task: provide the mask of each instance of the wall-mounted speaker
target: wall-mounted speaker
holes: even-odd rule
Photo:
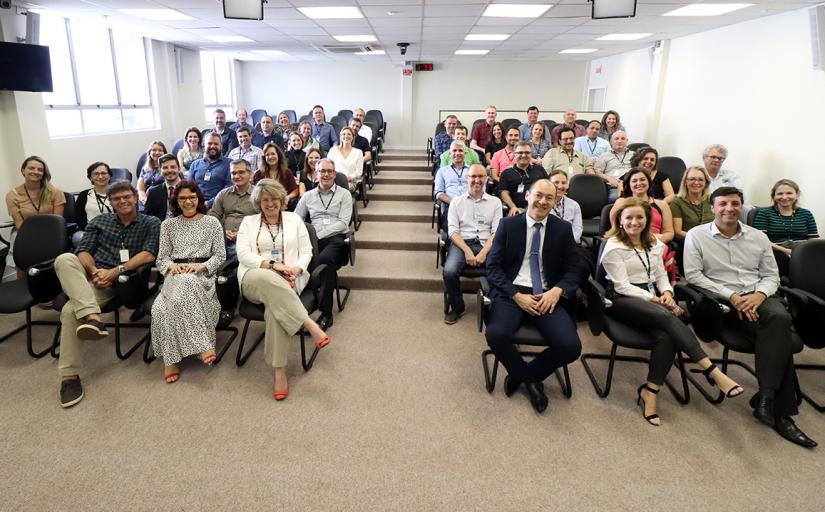
[[[39,44],[40,38],[40,14],[30,12],[26,12],[26,33],[25,42],[28,44]]]
[[[810,31],[812,55],[812,65],[815,70],[825,70],[825,4],[809,8]]]

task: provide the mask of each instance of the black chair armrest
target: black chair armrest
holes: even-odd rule
[[[349,228],[344,241],[347,245],[349,250],[349,261],[350,265],[355,266],[356,248],[355,232],[353,228]]]
[[[233,313],[238,303],[240,296],[240,290],[237,278],[237,274],[238,260],[234,258],[225,262],[216,272],[216,292],[222,311]]]
[[[724,316],[731,311],[731,307],[723,301],[718,300],[709,291],[690,284],[677,284],[674,288],[676,298],[686,301],[694,331],[699,339],[706,342],[710,342],[719,339],[723,324]]]
[[[482,332],[483,327],[486,316],[487,313],[491,304],[491,300],[488,295],[489,295],[490,287],[489,282],[486,277],[481,277],[479,280],[479,289],[477,293],[477,300],[478,304],[477,311],[477,323],[478,331]]]
[[[40,303],[46,303],[51,301],[63,291],[55,271],[54,264],[56,257],[43,262],[33,265],[27,270],[27,287],[32,297]]]
[[[123,305],[130,309],[137,309],[143,304],[147,297],[159,287],[161,279],[157,283],[150,288],[150,276],[154,263],[150,263],[119,275],[114,284],[115,291],[118,298]]]
[[[802,289],[780,286],[779,291],[787,298],[791,299],[792,302],[796,302],[802,306],[806,306],[813,304],[825,309],[825,301],[821,298]]]
[[[324,279],[324,273],[331,271],[327,264],[319,264],[310,274],[309,281],[307,284],[311,289],[317,305],[320,304],[321,297],[324,297],[327,290],[327,279]]]
[[[598,336],[604,331],[605,323],[606,309],[612,306],[612,302],[607,298],[605,288],[593,278],[588,278],[587,294],[588,302],[587,312],[588,324],[593,335]]]

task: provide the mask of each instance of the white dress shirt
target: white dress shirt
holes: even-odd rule
[[[626,245],[614,237],[607,239],[602,255],[601,263],[604,267],[608,278],[613,284],[615,292],[623,296],[636,297],[648,301],[654,298],[654,294],[635,285],[653,282],[660,293],[673,290],[663,263],[663,253],[666,247],[663,242],[657,240],[652,248],[646,251],[634,248]],[[651,273],[648,277],[648,268]]]
[[[527,225],[526,244],[524,257],[520,269],[513,283],[514,285],[532,288],[532,279],[530,265],[530,257],[532,246],[532,241],[534,229],[533,226],[537,223],[541,224],[540,236],[539,259],[539,266],[542,286],[544,289],[545,279],[542,257],[542,252],[547,226],[547,217],[540,222],[533,219],[527,213],[525,217]]]

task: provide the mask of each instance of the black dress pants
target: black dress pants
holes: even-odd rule
[[[323,315],[331,317],[332,313],[333,296],[337,281],[337,272],[346,260],[348,251],[347,243],[345,242],[346,236],[342,234],[335,234],[319,240],[319,247],[318,264],[326,264],[329,268],[325,278],[326,292],[322,297],[319,309]]]

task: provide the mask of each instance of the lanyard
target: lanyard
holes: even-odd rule
[[[571,152],[571,154],[569,154],[565,151],[562,151],[562,152],[568,159],[568,163],[571,164],[576,155],[575,156],[575,151]]]
[[[554,208],[553,212],[558,218],[563,219],[564,219],[564,215],[565,207],[564,205],[565,199],[563,196],[561,199]]]
[[[624,164],[624,161],[627,155],[627,151],[624,152],[622,157],[620,160],[615,150],[611,150],[611,151],[616,159],[619,161],[620,166],[621,168]]]
[[[466,166],[461,168],[460,172],[457,170],[453,164],[451,164],[451,168],[459,180],[463,178],[463,172],[466,167]]]
[[[645,270],[647,274],[647,280],[649,288],[652,283],[651,272],[651,268],[648,249],[644,251],[645,257],[647,261],[647,265],[642,259],[640,254],[637,249],[633,247],[634,252]]]
[[[279,234],[281,235],[281,254],[284,255],[284,242],[282,226],[280,224],[277,232],[273,235],[270,225],[267,222],[267,230],[270,235],[272,241],[273,249],[276,245],[276,241]],[[256,238],[256,246],[258,255],[262,255],[261,250],[259,238],[264,224],[264,217],[261,213],[259,228]]]
[[[332,195],[330,198],[329,203],[325,204],[323,200],[323,196],[320,190],[319,191],[319,199],[322,204],[323,207],[324,205],[324,211],[328,211],[328,209],[334,199],[334,196],[337,191],[337,186],[336,184],[332,190]]]
[[[110,213],[112,212],[111,207],[105,203],[107,196],[102,196],[97,194],[93,189],[92,192],[95,196],[100,213],[103,213],[105,210]]]
[[[594,141],[592,146],[590,146],[590,142],[588,138],[586,141],[586,142],[590,150],[591,155],[595,154],[595,151],[598,145],[598,136],[597,139]]]
[[[35,210],[39,213],[42,205],[43,188],[41,184],[39,198],[39,203],[35,204],[34,200],[33,199],[29,193],[27,187],[26,189],[25,184],[23,187],[26,194],[28,198],[32,204]]]

